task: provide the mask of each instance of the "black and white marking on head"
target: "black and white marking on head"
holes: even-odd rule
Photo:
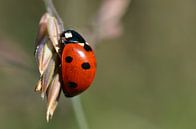
[[[65,60],[67,63],[71,63],[73,59],[71,56],[67,56],[65,59]]]
[[[64,43],[86,43],[86,42],[82,36],[77,32],[73,30],[68,30],[64,31],[61,35],[62,41]]]
[[[77,83],[73,82],[69,82],[68,85],[69,88],[76,88],[77,87]]]
[[[84,64],[83,62],[81,66],[82,68],[82,69],[86,70],[90,69],[90,64],[88,62],[84,62]]]
[[[70,32],[66,32],[65,31],[64,36],[66,39],[72,38],[72,33]]]

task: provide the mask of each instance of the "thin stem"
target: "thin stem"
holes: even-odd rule
[[[71,99],[73,106],[76,118],[77,118],[77,121],[79,125],[80,129],[89,129],[88,126],[85,116],[85,113],[83,111],[85,110],[83,110],[80,98],[80,96],[77,96]]]
[[[56,17],[58,23],[60,27],[60,30],[61,32],[64,31],[64,26],[63,21],[57,11],[56,8],[55,8],[52,0],[43,0],[45,4],[46,9],[49,14]]]

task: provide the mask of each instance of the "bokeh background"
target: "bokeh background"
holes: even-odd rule
[[[124,31],[123,35],[117,38],[104,40],[100,41],[96,48],[96,53],[98,65],[96,78],[92,86],[86,92],[81,95],[84,110],[90,129],[196,129],[196,26],[196,1],[192,0],[132,0],[122,20]],[[70,100],[62,95],[57,109],[51,122],[47,124],[45,118],[46,106],[46,102],[41,100],[40,96],[33,91],[37,80],[39,78],[33,54],[34,50],[34,42],[40,17],[46,11],[43,2],[39,0],[22,0],[18,1],[10,0],[0,0],[0,129],[79,129],[78,125],[74,115],[73,109]],[[101,1],[93,0],[55,0],[54,2],[57,9],[62,17],[66,27],[72,27],[78,29],[88,25],[99,8]]]

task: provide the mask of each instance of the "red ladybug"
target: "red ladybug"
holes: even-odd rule
[[[61,61],[62,67],[62,76],[63,84],[62,88],[66,97],[71,97],[75,96],[86,90],[91,84],[95,76],[96,68],[96,61],[94,53],[92,49],[80,34],[73,30],[65,30],[61,35],[61,41],[64,45],[64,47],[62,53]]]

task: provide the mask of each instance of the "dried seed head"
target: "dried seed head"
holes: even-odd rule
[[[55,17],[49,16],[47,24],[48,34],[51,41],[53,45],[53,46],[58,54],[60,55],[60,46],[59,41],[60,29],[57,21]]]
[[[48,122],[52,117],[54,112],[57,106],[61,88],[60,74],[58,72],[57,68],[59,67],[60,63],[59,59],[60,53],[59,37],[60,31],[56,18],[47,13],[45,13],[42,17],[39,24],[39,28],[37,36],[36,41],[35,60],[36,59],[40,74],[40,78],[37,85],[35,89],[36,92],[40,92],[43,99],[44,98],[46,94],[47,97],[47,109],[46,118]]]
[[[46,120],[49,121],[52,117],[55,110],[57,106],[59,97],[60,95],[61,88],[60,77],[59,73],[56,73],[56,74],[53,79],[52,83],[51,83],[49,88],[47,92],[48,105],[47,107]]]
[[[38,66],[40,74],[42,75],[46,69],[52,57],[54,50],[54,49],[51,42],[50,41],[46,36],[37,47],[37,48],[35,52],[35,56]]]
[[[42,17],[39,24],[39,28],[38,33],[36,39],[36,45],[35,56],[39,69],[40,74],[42,75],[46,68],[51,58],[53,53],[55,53],[56,52],[52,50],[54,49],[60,56],[59,52],[60,53],[59,38],[58,40],[59,34],[60,32],[58,23],[57,22],[56,18],[47,13],[45,13]]]
[[[41,83],[41,79],[40,79],[37,84],[35,88],[35,92],[41,92],[42,87]]]
[[[47,34],[47,26],[49,15],[50,14],[46,13],[41,17],[39,24],[39,27],[36,39],[36,46],[39,45],[41,39],[42,40]]]
[[[53,56],[50,61],[48,65],[41,78],[41,84],[42,86],[41,95],[43,99],[44,97],[48,87],[51,82],[51,81],[53,78],[54,73],[55,69],[55,66],[58,67],[56,64],[58,60],[57,58],[58,58],[56,53],[54,54],[53,55]]]

